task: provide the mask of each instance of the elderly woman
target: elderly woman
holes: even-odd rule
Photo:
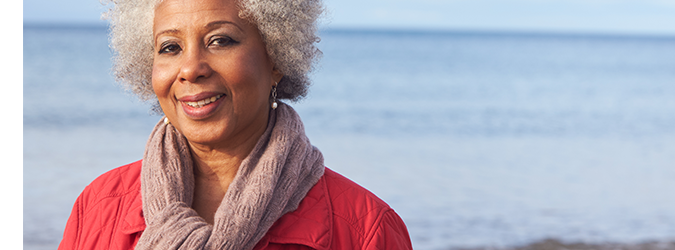
[[[112,23],[111,42],[115,52],[115,70],[117,78],[145,100],[157,100],[165,117],[154,128],[147,143],[143,160],[107,172],[89,184],[78,198],[67,223],[60,249],[411,249],[411,243],[404,222],[387,204],[368,191],[324,166],[321,152],[310,144],[298,115],[279,99],[297,100],[306,94],[309,81],[307,76],[320,52],[316,47],[316,21],[322,10],[320,0],[118,0],[107,14]]]

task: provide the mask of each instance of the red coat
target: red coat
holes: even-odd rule
[[[405,224],[400,218],[386,203],[364,188],[326,167],[324,175],[308,193],[296,210],[282,216],[253,249],[413,249]],[[141,160],[115,169],[100,176],[88,185],[76,201],[66,227],[59,250],[82,249],[133,249],[145,228],[140,191],[140,180]]]

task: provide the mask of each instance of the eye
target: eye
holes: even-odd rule
[[[232,45],[237,43],[238,42],[229,37],[225,36],[215,36],[211,38],[208,44],[208,46],[226,47],[227,46]]]
[[[181,48],[178,44],[171,42],[164,42],[166,43],[162,43],[158,52],[160,54],[173,54],[178,52],[182,49]]]

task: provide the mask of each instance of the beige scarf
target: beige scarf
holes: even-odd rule
[[[288,105],[281,103],[278,108],[270,111],[269,122],[266,130],[252,151],[242,163],[235,177],[216,212],[213,225],[208,224],[191,207],[194,188],[193,163],[186,139],[174,129],[172,125],[160,121],[155,127],[146,146],[141,175],[141,186],[144,218],[147,226],[135,249],[252,249],[265,234],[275,221],[285,214],[295,210],[308,192],[324,173],[323,157],[319,150],[311,145],[304,132],[304,128],[297,113]]]

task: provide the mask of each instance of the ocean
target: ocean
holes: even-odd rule
[[[327,166],[362,185],[390,204],[406,223],[415,249],[450,249],[474,247],[511,247],[551,238],[567,242],[614,242],[675,241],[675,56],[675,37],[581,34],[450,31],[323,30],[319,46],[324,53],[318,68],[311,76],[313,83],[307,98],[291,105],[299,112],[311,142],[323,152]],[[141,159],[146,141],[159,116],[151,115],[151,104],[140,102],[117,86],[111,74],[111,56],[105,27],[25,25],[23,41],[24,173],[23,235],[24,249],[56,249],[76,197],[90,181],[110,169]]]

